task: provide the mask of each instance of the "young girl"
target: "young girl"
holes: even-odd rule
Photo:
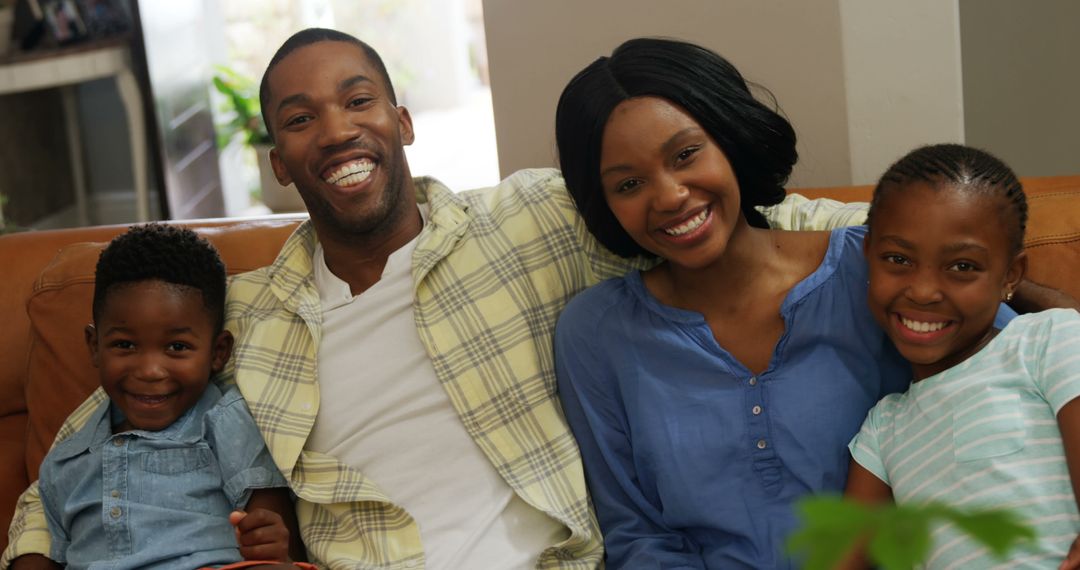
[[[914,370],[914,382],[906,393],[889,395],[874,407],[850,446],[853,458],[846,493],[865,502],[942,503],[962,508],[1008,507],[1024,517],[1037,531],[1038,541],[1015,554],[1008,567],[1057,568],[1080,531],[1075,486],[1080,479],[1080,343],[1080,318],[1074,310],[1059,309],[1019,316],[1001,331],[993,325],[1000,300],[1009,300],[1025,272],[1026,258],[1022,248],[1027,209],[1020,182],[1004,163],[985,152],[959,145],[946,144],[919,148],[892,165],[875,188],[864,249],[870,274],[869,305],[875,318]],[[982,568],[1001,563],[955,528],[945,525],[934,529],[928,568]]]

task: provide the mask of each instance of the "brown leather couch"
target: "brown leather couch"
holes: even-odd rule
[[[63,419],[98,385],[83,340],[83,326],[89,322],[94,266],[103,243],[125,230],[125,226],[100,226],[80,229],[18,233],[0,236],[0,346],[4,352],[0,360],[0,529],[7,529],[18,495],[37,477],[38,467]],[[1029,276],[1034,281],[1051,285],[1080,299],[1080,176],[1024,179],[1031,211],[1026,243],[1031,259]],[[289,215],[237,220],[210,220],[183,222],[211,240],[220,251],[231,274],[246,271],[271,263],[284,240],[303,217]],[[870,186],[797,190],[808,197],[827,197],[845,201],[868,201]],[[6,533],[0,533],[0,549],[6,545]]]

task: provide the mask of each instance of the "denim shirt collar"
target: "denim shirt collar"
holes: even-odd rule
[[[85,429],[79,430],[68,439],[57,445],[56,454],[58,459],[66,459],[97,448],[112,438],[112,426],[123,421],[125,417],[121,410],[113,404],[111,399],[102,403],[89,418]],[[220,388],[211,380],[196,404],[165,429],[157,431],[135,430],[124,432],[125,435],[147,439],[162,439],[195,442],[202,437],[202,427],[191,425],[196,418],[201,418],[222,396]]]

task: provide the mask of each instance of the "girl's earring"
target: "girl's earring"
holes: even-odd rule
[[[1008,291],[1004,296],[1004,300],[1006,303],[1011,301],[1013,297],[1013,293],[1012,291]]]

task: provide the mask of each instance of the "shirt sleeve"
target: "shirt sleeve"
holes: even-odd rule
[[[705,569],[699,547],[688,537],[665,526],[659,508],[648,501],[637,485],[638,477],[634,467],[625,414],[618,395],[617,382],[606,363],[603,348],[596,344],[595,313],[584,306],[580,303],[572,303],[560,318],[555,334],[555,356],[560,398],[568,421],[581,451],[588,485],[604,536],[607,564],[611,568]]]
[[[1056,414],[1067,404],[1080,395],[1080,314],[1070,309],[1056,309],[1040,313],[1042,322],[1029,333],[1033,336],[1033,346],[1037,359],[1035,383]]]
[[[860,429],[848,446],[852,457],[858,464],[871,473],[887,485],[891,486],[883,461],[879,444],[877,424],[881,411],[881,403],[872,408]]]
[[[781,204],[760,208],[772,228],[788,230],[820,231],[865,224],[869,204],[865,202],[844,202],[823,198],[812,200],[796,193],[789,193]]]
[[[55,475],[55,465],[47,457],[43,463],[39,474],[38,489],[40,498],[40,502],[51,540],[48,558],[62,565],[67,565],[66,553],[70,542],[70,535],[67,529],[61,524],[62,516],[61,517],[63,499],[58,496],[53,484]]]
[[[256,425],[239,392],[234,389],[227,391],[217,406],[207,414],[207,429],[206,436],[220,467],[224,484],[224,491],[234,508],[243,509],[246,505],[253,489],[289,486],[274,462]]]
[[[0,569],[7,569],[16,558],[29,554],[40,554],[48,557],[50,553],[50,535],[40,496],[38,483],[34,482],[19,498],[8,533],[9,544],[0,557]],[[102,389],[98,388],[67,418],[60,428],[52,446],[69,437],[86,424],[90,417],[101,403],[105,401],[107,397]]]

